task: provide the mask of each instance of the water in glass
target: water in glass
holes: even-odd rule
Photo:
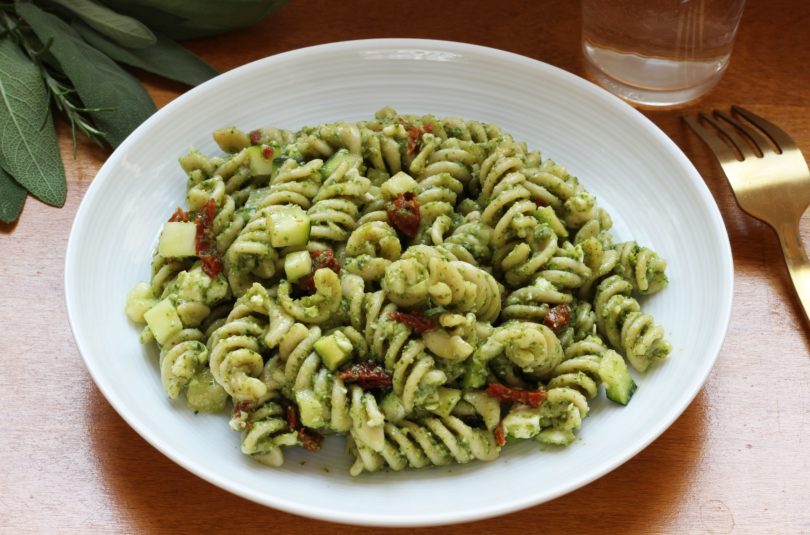
[[[671,107],[694,99],[702,95],[719,81],[728,64],[745,0],[582,0],[582,44],[589,75],[602,86],[631,102],[651,107]]]

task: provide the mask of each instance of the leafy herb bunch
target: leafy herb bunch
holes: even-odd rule
[[[136,78],[117,64],[139,68],[191,86],[199,84],[218,74],[216,70],[181,45],[176,40],[209,36],[252,24],[282,5],[284,0],[17,0],[13,2],[0,2],[0,220],[9,223],[18,218],[28,192],[52,206],[62,206],[66,198],[66,181],[51,112],[53,107],[71,126],[75,158],[77,130],[101,146],[117,147],[135,128],[156,110],[154,103]]]

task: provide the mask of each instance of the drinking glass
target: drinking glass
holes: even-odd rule
[[[629,102],[645,107],[673,107],[698,98],[714,86],[720,79],[728,64],[745,0],[582,0],[582,44],[588,75],[600,85]]]

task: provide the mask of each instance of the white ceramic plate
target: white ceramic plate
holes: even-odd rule
[[[330,44],[280,54],[231,71],[177,98],[136,130],[106,162],[90,186],[75,219],[67,251],[65,282],[69,317],[78,347],[97,385],[119,414],[144,438],[170,458],[197,475],[247,499],[298,514],[340,522],[393,526],[438,524],[480,519],[539,504],[582,486],[620,465],[658,437],[684,410],[702,386],[719,352],[730,314],[733,276],[730,246],[719,212],[700,176],[676,145],[640,113],[588,82],[546,64],[506,52],[452,42],[387,39]],[[122,313],[127,291],[137,282],[148,279],[150,256],[163,222],[184,201],[185,177],[176,160],[192,143],[206,154],[218,151],[209,134],[216,128],[233,124],[247,130],[268,124],[292,129],[328,121],[365,119],[387,104],[404,113],[456,116],[492,122],[570,169],[612,214],[618,239],[634,238],[658,251],[669,263],[670,287],[642,303],[665,328],[674,348],[669,360],[638,379],[639,389],[626,409],[597,400],[574,445],[560,451],[544,451],[533,441],[506,448],[498,461],[445,468],[350,477],[343,438],[331,437],[321,453],[292,452],[281,469],[265,468],[239,453],[239,435],[228,429],[226,416],[193,415],[181,402],[170,404],[160,386],[155,353],[137,343],[138,331]]]

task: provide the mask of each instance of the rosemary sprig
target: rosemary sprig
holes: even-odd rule
[[[10,223],[17,219],[25,202],[24,189],[50,206],[62,206],[66,200],[67,184],[54,121],[59,115],[70,125],[74,160],[78,153],[77,131],[101,147],[117,148],[134,129],[157,110],[145,87],[125,68],[132,67],[192,86],[216,76],[219,72],[174,40],[212,35],[252,24],[283,4],[285,0],[173,0],[159,3],[122,0],[0,0],[0,130],[14,137],[14,142],[0,144],[0,223]]]
[[[43,69],[43,77],[55,107],[60,111],[70,124],[71,129],[74,159],[77,155],[76,128],[97,145],[103,148],[106,134],[93,126],[86,114],[93,112],[111,111],[113,108],[88,108],[81,106],[76,91],[55,78],[47,69]]]
[[[35,35],[21,25],[18,18],[10,16],[6,11],[2,15],[6,33],[19,44],[26,54],[39,69],[44,82],[49,94],[50,100],[70,125],[71,129],[74,159],[77,155],[77,140],[76,133],[77,129],[93,142],[100,147],[104,147],[104,139],[106,134],[95,127],[87,114],[95,112],[112,111],[112,108],[89,108],[82,106],[75,89],[68,85],[65,74],[44,59],[52,44],[51,40],[41,46]]]

